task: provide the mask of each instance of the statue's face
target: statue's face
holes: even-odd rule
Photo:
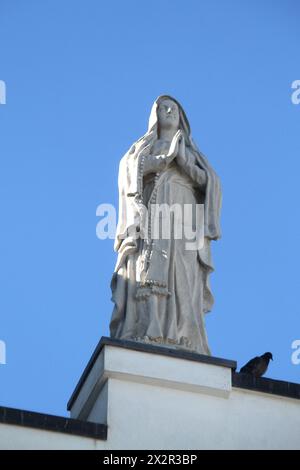
[[[160,128],[171,129],[178,129],[179,123],[179,110],[177,104],[173,101],[169,99],[165,99],[159,104],[157,112],[158,120],[158,124]]]

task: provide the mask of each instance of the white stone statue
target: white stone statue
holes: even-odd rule
[[[110,337],[145,342],[186,349],[203,354],[210,354],[205,327],[204,315],[211,310],[213,299],[209,283],[209,276],[213,269],[210,248],[210,241],[220,238],[220,222],[221,192],[219,178],[191,139],[189,123],[182,107],[174,98],[165,95],[160,97],[154,102],[150,116],[148,131],[130,149],[121,160],[119,170],[119,216],[115,244],[118,257],[111,284],[114,307],[110,324]],[[202,204],[204,215],[199,223],[194,217],[191,222],[178,222],[171,210],[169,223],[171,237],[158,237],[153,235],[154,213],[162,204],[170,206],[191,207],[194,215],[197,205]],[[177,226],[189,224],[204,235],[202,244],[196,244],[194,249],[187,249],[186,238],[173,236]]]

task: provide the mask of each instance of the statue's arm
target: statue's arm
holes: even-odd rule
[[[187,148],[185,148],[185,153],[184,157],[180,155],[177,156],[176,160],[180,167],[189,175],[192,180],[198,184],[201,188],[205,187],[207,180],[206,172],[200,168],[197,164],[196,159],[193,153]]]

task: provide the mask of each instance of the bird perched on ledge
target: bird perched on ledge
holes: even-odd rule
[[[258,356],[252,359],[240,369],[240,373],[248,374],[253,376],[256,377],[261,377],[267,370],[270,360],[273,359],[272,353],[268,352],[267,352],[262,355],[263,356]]]

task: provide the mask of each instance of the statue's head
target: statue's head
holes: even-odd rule
[[[167,129],[174,130],[178,129],[179,125],[180,118],[178,106],[175,101],[170,98],[163,98],[158,104],[157,110],[158,128],[161,129]]]
[[[130,154],[135,154],[150,144],[151,145],[159,136],[159,131],[163,126],[165,129],[176,130],[181,129],[182,131],[187,145],[191,145],[190,134],[190,128],[188,120],[182,107],[176,99],[168,95],[161,95],[154,101],[149,118],[148,129],[146,133],[132,145],[129,151]]]
[[[189,136],[190,132],[190,128],[188,120],[182,107],[178,101],[174,98],[168,95],[160,95],[155,101],[152,108],[149,120],[148,132],[156,128],[156,132],[159,131],[159,128],[172,129],[182,129],[185,135]]]

